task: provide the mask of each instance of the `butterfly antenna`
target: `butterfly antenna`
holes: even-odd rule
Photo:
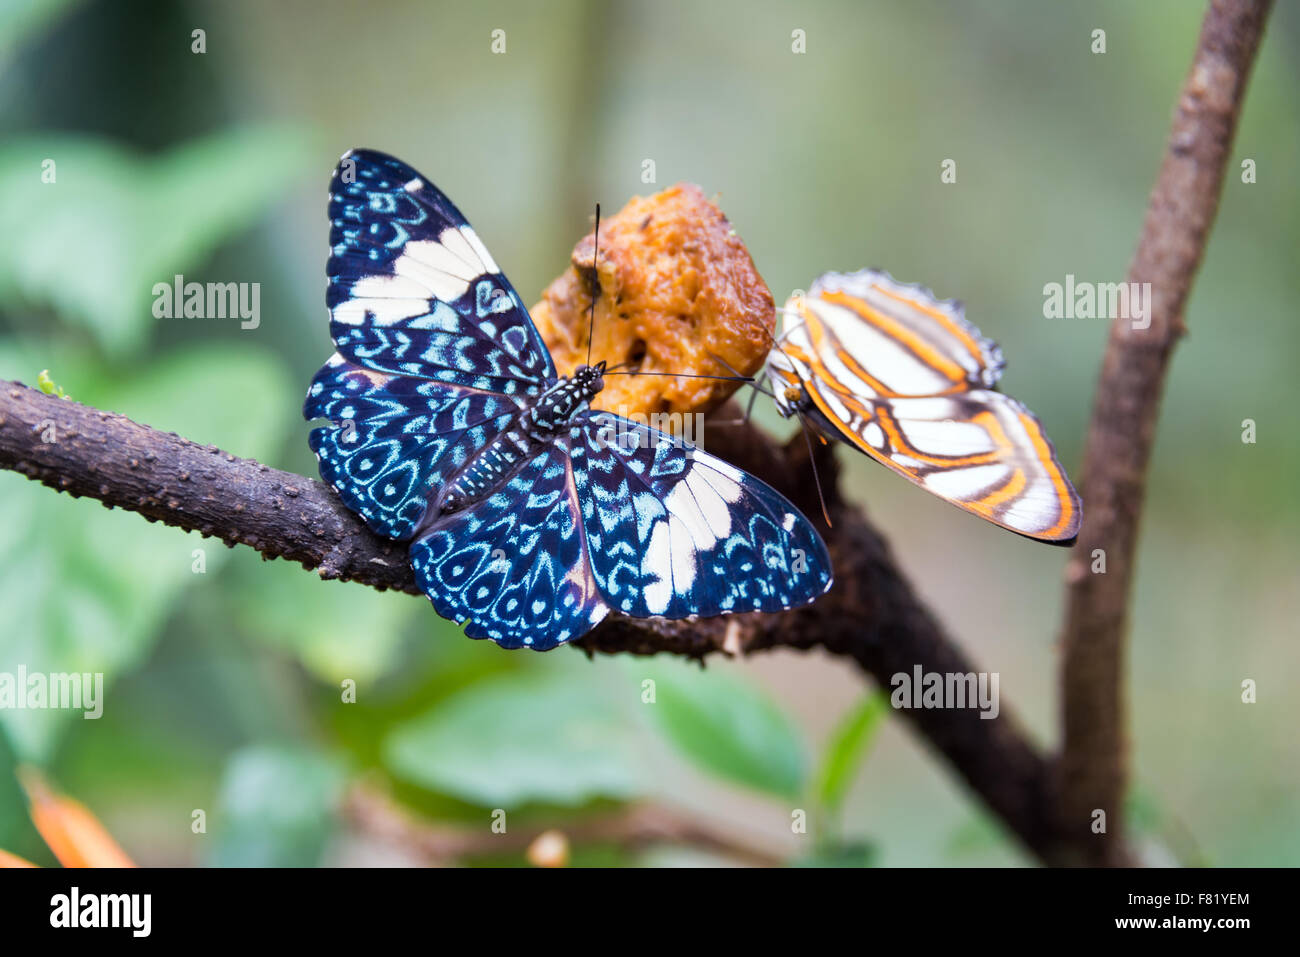
[[[808,427],[802,414],[799,417],[801,428],[803,432],[809,453],[809,457],[823,517],[828,528],[833,527],[826,504],[816,465],[814,449]]]
[[[590,306],[589,329],[587,356],[586,364],[590,367],[591,361],[592,340],[594,335],[594,310],[597,292],[599,288],[599,267],[598,263],[599,243],[600,205],[597,201],[595,216],[594,243],[593,266],[595,273],[595,281]]]
[[[645,371],[638,369],[625,369],[624,367],[635,365],[633,361],[628,360],[606,368],[604,375],[656,376],[705,378],[729,380],[733,379],[744,382],[753,382],[753,378],[737,373],[733,376],[719,376],[700,374],[678,373],[650,371]]]
[[[757,395],[761,392],[771,398],[775,399],[774,393],[755,379],[747,379],[752,390],[742,418],[734,420],[715,420],[713,424],[726,426],[735,425],[744,425],[750,420]],[[738,378],[745,379],[732,366],[719,356],[711,352],[705,352],[711,359],[721,365]]]
[[[797,376],[798,374],[797,367],[790,355],[786,352],[781,344],[781,340],[776,338],[772,333],[767,330],[765,326],[759,326],[770,341],[773,347],[777,349],[785,358]],[[803,317],[797,311],[789,310],[782,307],[775,311],[787,315],[792,314],[798,316],[802,321]],[[787,331],[786,336],[790,333]],[[785,335],[780,338],[784,339]]]
[[[752,388],[757,392],[761,392],[770,397],[774,398],[774,394],[771,390],[764,386],[752,377],[744,376],[722,358],[711,352],[705,352],[712,360],[721,365],[736,379],[749,382]]]
[[[753,377],[737,375],[733,376],[648,371],[635,370],[621,371],[613,371],[607,370],[605,375],[657,376],[668,377],[700,378],[730,381],[737,381],[753,383]]]
[[[828,528],[832,527],[821,484],[816,464],[815,453],[807,421],[803,412],[796,410],[808,450],[810,463],[817,489],[820,506]],[[782,346],[779,340],[764,328],[774,347],[778,349],[786,359],[796,376],[799,376],[798,367]],[[794,315],[806,322],[805,317],[797,311],[783,308],[776,310],[785,315]],[[799,382],[803,385],[802,377]],[[825,445],[825,438],[821,439]]]
[[[743,425],[749,422],[752,416],[753,407],[759,391],[757,384],[753,384],[754,388],[750,393],[750,397],[742,417],[738,419],[723,420],[717,419],[713,420],[714,426],[736,426]]]

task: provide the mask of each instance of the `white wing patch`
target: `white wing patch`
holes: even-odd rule
[[[692,588],[698,573],[698,554],[710,551],[732,534],[732,516],[728,503],[738,501],[743,493],[739,480],[741,473],[726,463],[710,457],[707,466],[696,460],[663,501],[667,515],[654,523],[642,564],[642,574],[649,583],[643,588],[643,597],[649,610],[656,615],[666,611],[674,592],[683,593]],[[786,531],[793,527],[793,516],[789,516],[790,524]]]
[[[856,357],[869,357],[870,368],[882,370],[875,378],[889,384],[895,391],[913,395],[923,395],[940,392],[951,385],[951,380],[907,350],[900,344],[871,325],[862,321],[848,309],[816,299],[807,299],[804,304],[821,318],[841,342],[845,350]],[[832,353],[821,353],[822,360],[833,367],[836,376],[848,382],[851,374]],[[861,395],[866,385],[853,376],[851,386]],[[868,389],[865,394],[874,394]]]
[[[681,518],[675,515],[669,520],[670,540],[670,548],[672,560],[672,579],[674,589],[680,592],[686,592],[695,582],[697,567],[697,550],[692,535]]]
[[[473,250],[479,263],[482,267],[484,273],[496,274],[501,271],[484,245],[470,226],[464,225],[459,230],[460,234]]]
[[[662,520],[655,523],[643,558],[642,567],[643,578],[647,580],[642,593],[648,610],[653,614],[662,614],[667,609],[673,593],[671,572],[672,560],[670,548],[670,535],[668,522]],[[648,580],[653,575],[654,581]]]
[[[988,431],[977,424],[954,420],[937,420],[919,419],[906,422],[905,433],[908,440],[918,450],[934,455],[965,456],[993,452],[996,447]]]
[[[426,299],[431,297],[450,303],[464,295],[473,281],[481,275],[499,273],[499,269],[470,226],[444,228],[437,240],[413,240],[406,243],[402,253],[393,264],[394,277],[370,277],[390,281],[394,286],[386,293],[391,297],[417,295]],[[358,289],[371,279],[357,283]]]
[[[383,327],[426,314],[429,310],[427,291],[419,282],[401,276],[373,275],[357,280],[353,285],[352,296],[335,306],[331,314],[335,321],[343,324],[357,326],[369,323]]]
[[[976,498],[985,490],[1005,482],[1010,476],[1010,469],[1001,463],[948,471],[940,471],[927,474],[924,478],[924,487],[944,497],[961,499]]]
[[[402,253],[393,264],[394,272],[400,277],[407,277],[419,283],[436,298],[446,302],[453,302],[464,294],[477,273],[472,266],[461,259],[448,249],[441,240],[437,241],[425,240],[407,242]],[[449,229],[444,231],[444,236],[455,231]]]

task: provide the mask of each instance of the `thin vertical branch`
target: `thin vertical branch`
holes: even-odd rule
[[[1183,312],[1212,227],[1248,80],[1272,0],[1213,0],[1206,14],[1189,75],[1180,95],[1164,159],[1151,195],[1141,237],[1127,276],[1129,283],[1150,283],[1150,327],[1117,316],[1112,326],[1097,389],[1082,473],[1085,521],[1068,570],[1068,605],[1063,644],[1063,743],[1057,771],[1059,831],[1071,861],[1084,864],[1125,864],[1122,807],[1127,785],[1127,749],[1123,674],[1128,610],[1145,482],[1166,374],[1173,347],[1184,331]],[[1097,811],[1105,811],[1106,832],[1093,833]],[[1104,553],[1105,573],[1092,571],[1099,553]]]

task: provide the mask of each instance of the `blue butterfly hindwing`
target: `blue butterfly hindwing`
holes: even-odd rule
[[[604,411],[586,414],[580,429],[585,448],[574,449],[592,564],[597,584],[613,608],[629,616],[678,618],[744,611],[775,611],[802,604],[822,593],[831,582],[829,556],[818,534],[792,504],[766,484],[718,458],[649,427]]]
[[[428,379],[384,373],[350,362],[337,353],[319,370],[310,387],[304,413],[308,419],[326,418],[336,426],[314,429],[308,437],[324,481],[334,487],[351,510],[358,513],[375,533],[399,540],[410,538],[425,514],[429,488],[442,486],[517,415],[521,406],[508,395],[463,389]]]
[[[830,588],[831,572],[825,545],[806,519],[780,493],[712,455],[611,413],[590,411],[589,401],[602,387],[603,364],[560,378],[525,308],[465,219],[446,197],[410,167],[382,153],[360,150],[344,155],[331,181],[328,301],[336,353],[315,375],[304,406],[306,418],[330,420],[309,435],[323,478],[373,531],[408,542],[415,578],[440,615],[464,625],[467,636],[543,651],[584,634],[612,610],[635,617],[684,618],[753,610],[774,611],[810,602]]]
[[[466,634],[474,638],[490,638],[507,648],[527,646],[544,651],[585,632],[602,619],[609,610],[598,591],[591,571],[571,461],[563,448],[549,446],[477,507],[458,512],[411,546],[411,558],[417,581],[442,616],[456,622],[467,621]]]

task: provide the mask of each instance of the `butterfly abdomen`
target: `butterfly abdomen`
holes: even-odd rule
[[[588,408],[591,398],[603,388],[602,366],[592,368],[582,367],[571,377],[561,377],[523,409],[515,422],[465,463],[437,500],[438,507],[432,511],[435,516],[459,511],[489,496],[505,484],[519,467],[537,454],[558,435],[567,431],[574,417]]]
[[[540,443],[517,425],[506,430],[466,463],[438,499],[438,508],[429,510],[435,515],[444,515],[461,510],[485,498],[506,482],[521,464],[537,453]]]

